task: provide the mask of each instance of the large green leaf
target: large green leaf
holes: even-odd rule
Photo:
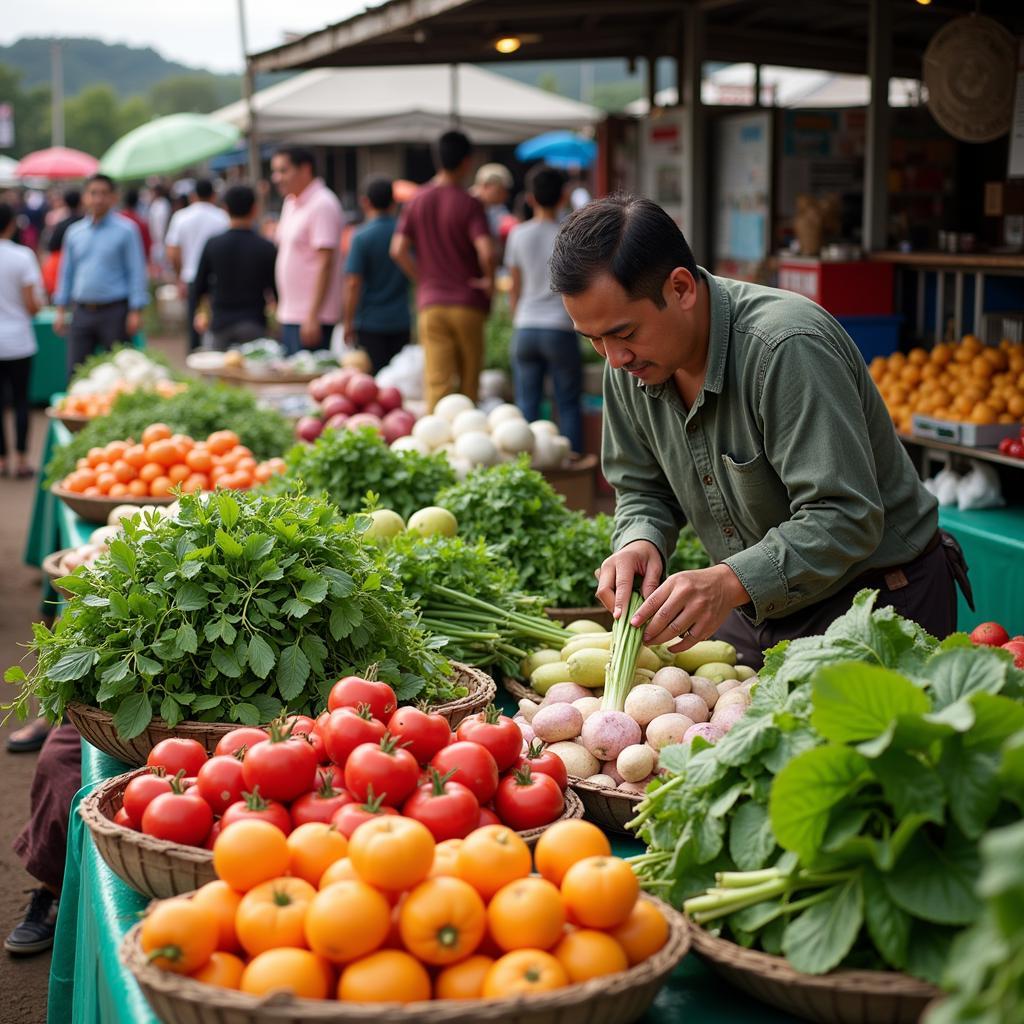
[[[113,717],[113,723],[121,738],[128,740],[137,736],[143,732],[149,724],[152,718],[152,710],[149,694],[145,692],[130,694],[122,700]]]
[[[942,783],[931,766],[914,756],[897,750],[888,750],[872,762],[872,769],[882,786],[884,795],[892,806],[895,819],[900,820],[913,813],[924,814],[929,820],[939,823],[943,822],[946,798]]]
[[[865,921],[869,936],[888,965],[897,971],[905,968],[911,920],[910,916],[890,899],[878,872],[871,868],[866,868],[863,875]]]
[[[298,644],[293,644],[283,649],[280,654],[277,673],[277,683],[282,698],[286,701],[293,699],[302,691],[310,672],[310,665],[308,660]]]
[[[53,682],[64,682],[80,679],[90,671],[98,659],[98,654],[94,649],[76,648],[61,657],[46,672],[47,678]]]
[[[266,679],[276,662],[276,655],[268,642],[258,634],[253,634],[249,640],[248,649],[248,662],[255,675],[262,679]]]
[[[981,646],[959,647],[938,652],[929,659],[926,668],[935,709],[940,710],[961,699],[977,692],[998,693],[1005,684],[1009,662],[1005,656],[988,647]]]
[[[999,804],[1001,796],[1001,787],[998,773],[1000,760],[998,752],[968,747],[963,736],[951,737],[944,745],[938,767],[938,773],[948,794],[950,810],[954,820],[965,835],[976,839],[982,835]]]
[[[729,830],[729,851],[738,868],[743,871],[756,870],[764,867],[777,844],[769,820],[767,806],[748,800],[739,807],[733,815]]]
[[[813,905],[792,919],[786,928],[783,938],[783,950],[793,969],[810,974],[822,974],[839,965],[851,949],[863,922],[863,891],[859,874],[827,891],[827,898]]]

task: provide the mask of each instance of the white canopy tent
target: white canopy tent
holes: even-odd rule
[[[605,115],[597,108],[529,86],[469,64],[357,68],[327,68],[311,70],[260,91],[252,96],[258,137],[313,145],[350,146],[433,142],[442,131],[457,125],[477,144],[514,144],[551,129],[582,130],[599,122]],[[246,103],[240,100],[211,115],[248,132],[249,121]]]

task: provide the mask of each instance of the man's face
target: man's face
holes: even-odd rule
[[[674,270],[663,286],[664,308],[660,308],[649,298],[632,299],[613,277],[606,273],[596,277],[584,292],[574,295],[563,295],[563,302],[578,332],[588,338],[595,349],[615,369],[625,369],[647,385],[656,385],[666,382],[684,362],[693,343],[692,298],[679,294],[679,286],[673,277],[681,272]],[[682,271],[689,279],[692,291],[692,277]]]
[[[93,181],[88,184],[85,190],[83,199],[86,210],[94,219],[98,220],[105,216],[113,207],[114,192],[105,182]]]
[[[485,205],[504,205],[507,201],[509,196],[509,192],[507,188],[499,182],[489,182],[480,186],[479,197]]]
[[[286,154],[277,154],[272,157],[271,164],[271,178],[280,195],[296,195],[302,192],[312,179],[311,169],[307,165],[295,166]]]

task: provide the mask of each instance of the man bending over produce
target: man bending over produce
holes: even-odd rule
[[[605,359],[602,466],[617,495],[613,554],[600,566],[597,597],[618,617],[638,575],[644,600],[632,622],[645,624],[648,645],[679,638],[678,651],[712,635],[735,644],[746,664],[760,666],[762,651],[783,639],[823,632],[864,586],[880,589],[880,600],[940,638],[956,629],[955,577],[966,586],[966,567],[955,539],[938,531],[936,499],[921,485],[857,348],[836,320],[814,303],[795,294],[714,276],[698,266],[682,233],[664,210],[645,198],[620,195],[592,202],[570,215],[559,231],[550,265],[553,284],[578,329]],[[683,523],[690,522],[715,564],[661,578]]]

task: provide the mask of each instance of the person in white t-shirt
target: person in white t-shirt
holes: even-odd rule
[[[229,217],[224,210],[215,205],[213,185],[208,179],[200,179],[195,183],[194,200],[190,205],[175,213],[170,219],[165,238],[166,252],[179,283],[179,289],[183,297],[190,296],[191,284],[195,278],[203,248],[211,237],[224,233],[229,227]],[[201,339],[194,326],[196,308],[189,298],[188,317],[191,350],[198,349]]]
[[[15,419],[15,464],[11,469],[12,475],[21,478],[33,477],[34,473],[27,460],[29,413],[29,379],[32,359],[37,348],[31,317],[41,308],[42,282],[41,272],[34,252],[12,241],[17,224],[14,209],[6,203],[0,203],[0,475],[8,471],[8,452],[3,420],[9,392]]]

